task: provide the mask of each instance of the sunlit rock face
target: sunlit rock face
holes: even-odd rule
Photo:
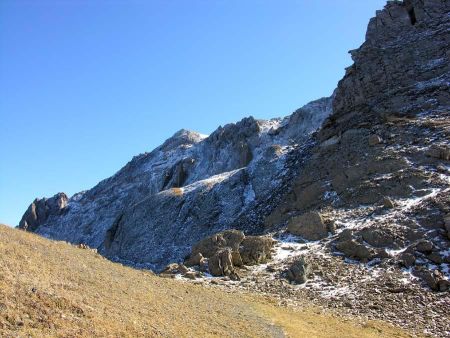
[[[450,83],[449,40],[449,1],[433,0],[406,0],[402,1],[391,1],[371,19],[368,25],[365,42],[357,49],[350,51],[354,64],[347,69],[344,78],[339,82],[333,106],[333,119],[341,121],[348,120],[364,120],[367,114],[376,114],[381,115],[394,114],[405,117],[432,111],[446,111],[450,100],[449,81]]]
[[[437,0],[389,1],[369,22],[365,42],[357,49],[350,51],[355,64],[347,68],[345,77],[338,83],[332,106],[333,113],[326,119],[318,133],[308,159],[300,168],[291,189],[264,221],[268,229],[287,223],[291,234],[301,234],[304,240],[312,225],[303,218],[311,212],[321,212],[329,233],[318,245],[331,255],[343,255],[347,261],[370,265],[379,264],[384,270],[397,269],[408,276],[418,277],[424,286],[436,291],[447,291],[450,284],[450,264],[447,222],[450,212],[450,2]],[[316,246],[308,255],[315,255]]]

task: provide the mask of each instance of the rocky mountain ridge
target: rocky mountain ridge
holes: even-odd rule
[[[295,161],[299,161],[299,149],[310,147],[310,136],[331,112],[331,98],[324,98],[308,104],[284,119],[258,120],[251,117],[219,128],[209,136],[181,129],[154,151],[137,156],[113,176],[101,182],[90,190],[76,194],[69,199],[62,192],[49,199],[37,199],[32,203],[18,226],[50,238],[85,244],[98,249],[108,257],[132,264],[140,264],[159,271],[171,261],[182,260],[194,243],[204,237],[230,227],[241,228],[247,232],[258,231],[256,227],[275,206],[276,200],[280,198],[296,171]],[[63,203],[55,203],[63,198]]]

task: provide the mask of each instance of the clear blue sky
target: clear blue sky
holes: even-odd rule
[[[252,115],[260,119],[287,115],[310,100],[330,95],[351,61],[347,51],[358,47],[363,41],[368,21],[384,4],[385,0],[317,0],[277,1],[273,0],[219,1],[182,1],[18,0],[0,0],[0,121],[1,131],[0,154],[0,222],[17,225],[23,212],[35,197],[51,196],[60,191],[72,194],[92,187],[99,181],[113,174],[135,155],[151,150],[182,127],[208,134],[219,126]]]

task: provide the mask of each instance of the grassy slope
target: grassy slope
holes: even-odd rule
[[[328,315],[317,314],[311,309],[295,312],[286,308],[278,307],[272,300],[254,295],[235,293],[227,293],[218,288],[208,288],[179,281],[160,278],[148,272],[135,270],[109,261],[89,250],[80,249],[65,243],[46,240],[35,235],[0,225],[0,337],[20,336],[100,337],[177,336],[253,336],[257,337],[286,335],[294,337],[393,337],[406,336],[403,332],[380,323],[370,323],[363,326]]]

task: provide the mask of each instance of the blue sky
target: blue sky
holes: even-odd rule
[[[347,51],[356,48],[363,42],[368,21],[386,1],[376,0],[218,1],[158,1],[42,0],[38,1],[2,0],[0,4],[0,222],[16,225],[29,204],[35,197],[51,196],[60,191],[71,194],[92,187],[99,181],[113,174],[137,154],[151,150],[182,127],[208,134],[219,126],[252,115],[257,118],[268,118],[286,115],[311,100],[330,95],[344,72],[344,68],[352,63]]]

